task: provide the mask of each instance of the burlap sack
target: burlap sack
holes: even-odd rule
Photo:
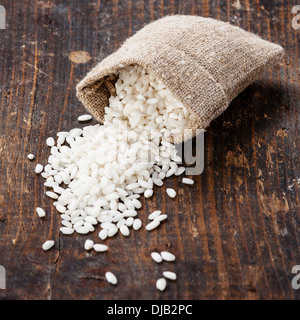
[[[127,39],[119,49],[96,65],[77,86],[77,96],[82,103],[99,121],[103,121],[104,107],[108,106],[108,99],[111,94],[115,94],[114,89],[118,69],[126,65],[137,64],[153,71],[185,106],[193,110],[196,116],[196,121],[190,125],[194,133],[197,128],[204,129],[227,108],[231,101],[266,69],[275,64],[279,63],[283,55],[283,47],[261,39],[256,35],[245,31],[238,27],[213,19],[193,16],[175,15],[165,17],[147,25],[131,37]]]

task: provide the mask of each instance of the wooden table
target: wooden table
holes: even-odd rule
[[[292,28],[292,8],[297,1],[279,0],[249,0],[157,1],[153,0],[123,1],[58,1],[5,0],[0,3],[6,8],[6,30],[0,30],[0,160],[0,263],[6,270],[6,290],[0,290],[0,299],[292,299],[300,299],[300,291],[292,288],[292,266],[300,264],[299,241],[300,232],[299,197],[300,193],[299,142],[299,31]],[[129,238],[118,236],[107,241],[109,252],[102,254],[84,251],[83,244],[87,237],[99,241],[97,230],[89,236],[78,235],[66,236],[59,232],[60,218],[49,199],[44,195],[43,179],[34,173],[35,163],[45,164],[49,151],[45,144],[45,139],[61,130],[70,130],[78,125],[77,117],[86,111],[75,95],[75,86],[95,64],[118,48],[124,40],[149,22],[169,14],[186,14],[208,16],[232,23],[285,47],[285,57],[280,66],[268,71],[257,81],[243,92],[220,117],[213,122],[205,134],[205,168],[203,174],[195,177],[195,185],[191,187],[182,184],[177,176],[167,179],[164,187],[156,190],[154,197],[143,202],[139,215],[144,222],[151,211],[160,209],[169,215],[168,222],[149,234],[143,229],[131,234]],[[167,290],[162,293],[155,289],[155,281],[165,269],[177,271],[178,281],[169,281]],[[177,255],[176,263],[154,264],[149,255],[155,250],[169,250]],[[118,275],[119,283],[116,288],[104,281],[104,273],[109,270]],[[55,239],[56,245],[46,253],[40,248],[46,239]],[[165,195],[165,187],[175,187],[179,196],[172,200]],[[43,220],[37,217],[35,210],[39,205],[48,213]],[[29,153],[36,154],[36,159],[31,162],[26,158]]]

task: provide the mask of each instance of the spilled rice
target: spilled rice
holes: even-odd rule
[[[97,225],[99,238],[103,241],[118,234],[128,237],[132,229],[136,231],[142,227],[142,222],[138,217],[138,211],[142,206],[139,197],[151,198],[154,186],[162,186],[166,177],[184,174],[185,168],[180,165],[182,161],[171,138],[182,133],[184,128],[188,128],[193,119],[187,108],[179,101],[152,72],[148,72],[140,66],[135,65],[121,69],[115,84],[116,96],[110,96],[109,105],[105,109],[104,124],[91,125],[57,133],[57,139],[50,137],[45,141],[50,150],[47,165],[37,164],[34,171],[45,179],[46,195],[54,200],[53,204],[60,215],[62,226],[59,230],[64,234],[69,235],[74,233],[87,234],[94,232]],[[147,231],[155,230],[168,216],[157,210],[148,216],[149,222],[145,227]],[[154,252],[150,255],[155,262],[160,263],[164,260],[169,262],[175,260],[175,255],[164,251],[160,253]],[[84,249],[102,252],[109,250],[106,245],[85,240]],[[164,291],[166,287],[166,279],[176,278],[173,274],[165,273],[165,278],[157,279],[157,290]],[[109,271],[104,275],[109,283],[117,284],[117,277]],[[54,240],[44,242],[43,249],[48,251],[54,244]],[[81,122],[92,120],[91,115],[83,115],[77,118]],[[169,187],[166,191],[170,198],[176,197],[176,191]],[[194,180],[183,178],[182,183],[193,184]],[[37,212],[40,217],[44,216],[44,210],[37,207]],[[34,156],[30,154],[28,158],[32,160]]]

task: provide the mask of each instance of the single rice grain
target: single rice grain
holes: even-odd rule
[[[176,191],[175,190],[171,188],[167,188],[166,191],[169,197],[174,198],[176,197]]]
[[[128,235],[129,237],[130,231],[129,229],[125,224],[121,226],[120,231],[122,235],[127,237]]]
[[[139,219],[134,219],[133,225],[133,229],[136,231],[140,229],[142,225],[142,221]]]
[[[161,278],[157,280],[156,284],[156,288],[161,291],[164,291],[166,289],[167,283],[165,279],[163,278]]]
[[[177,278],[177,277],[176,273],[169,271],[164,271],[163,274],[164,277],[171,280],[176,280]]]
[[[61,227],[60,230],[63,234],[68,235],[72,234],[74,233],[74,229],[73,228],[65,227]]]
[[[37,213],[40,218],[45,217],[46,213],[45,213],[44,209],[43,209],[39,207],[37,207],[36,210]]]
[[[88,121],[92,119],[92,116],[90,115],[84,114],[86,115],[82,115],[78,117],[78,121],[81,122],[83,122]]]
[[[105,273],[105,275],[107,282],[113,285],[116,285],[118,281],[117,278],[112,272],[109,271]]]
[[[194,184],[194,180],[193,180],[189,178],[183,178],[182,181],[184,184],[193,185]]]
[[[54,246],[55,242],[53,240],[49,240],[45,242],[42,247],[43,250],[46,251],[50,249]]]
[[[101,244],[95,244],[94,243],[93,248],[96,252],[104,252],[108,250],[108,246]]]
[[[55,145],[55,141],[52,137],[48,137],[50,138],[47,138],[46,142],[47,146],[52,147]]]
[[[153,220],[159,221],[162,222],[160,221],[166,220],[168,216],[165,214],[161,214],[163,215],[160,215]]]
[[[152,212],[148,217],[149,220],[153,220],[161,214],[161,211],[159,210],[155,210],[157,211]]]
[[[157,263],[161,263],[163,260],[161,255],[157,252],[152,252],[151,255],[152,259]]]
[[[162,255],[163,260],[168,261],[168,262],[175,261],[176,258],[174,254],[171,253],[166,251],[162,251],[161,253],[160,251],[161,257]]]
[[[146,225],[146,229],[147,231],[151,231],[156,228],[160,225],[160,221],[156,219],[153,220],[153,221]]]
[[[94,241],[89,239],[87,239],[84,244],[84,249],[87,250],[87,251],[92,249],[94,245]]]
[[[39,164],[37,164],[35,168],[35,173],[39,174],[40,173],[43,171],[43,165]]]

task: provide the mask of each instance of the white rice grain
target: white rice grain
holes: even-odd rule
[[[84,221],[82,217],[81,216],[79,221],[73,220],[74,225],[73,226],[73,227],[76,231],[78,228],[83,226],[84,225]]]
[[[167,283],[165,279],[163,278],[161,278],[157,280],[156,284],[156,288],[161,291],[164,291],[166,289]]]
[[[119,230],[123,225],[127,224],[126,223],[126,220],[124,219],[120,219],[122,220],[119,220],[116,226]]]
[[[130,231],[128,227],[124,224],[125,225],[123,225],[120,227],[120,231],[122,235],[127,237],[128,236],[130,235]]]
[[[67,214],[61,214],[60,218],[61,216],[61,220],[62,218],[64,220],[71,221],[71,217]]]
[[[56,193],[49,191],[48,190],[45,194],[49,197],[53,199],[58,199],[58,195]]]
[[[133,229],[136,231],[140,229],[142,225],[142,221],[139,219],[134,219],[133,225]]]
[[[108,230],[108,237],[112,237],[118,233],[118,228],[115,226],[109,229]]]
[[[160,215],[153,220],[161,221],[160,222],[166,219],[167,219],[168,216],[165,214],[161,214],[163,215]]]
[[[194,184],[194,180],[193,180],[189,178],[183,178],[182,181],[184,184],[193,185]]]
[[[107,222],[103,222],[105,223],[101,223],[101,228],[109,230],[110,229],[115,227],[115,224],[113,223]]]
[[[71,222],[66,220],[61,220],[61,224],[65,227],[69,228],[73,228],[73,226]]]
[[[160,225],[160,221],[159,221],[156,219],[153,220],[153,221],[146,225],[146,229],[147,231],[151,231],[156,228]]]
[[[174,198],[176,197],[176,191],[175,190],[171,188],[167,188],[166,191],[169,197]]]
[[[118,281],[116,276],[111,272],[110,273],[109,271],[105,273],[105,275],[107,282],[113,285],[116,285]]]
[[[63,234],[68,235],[70,235],[74,233],[74,229],[73,228],[65,227],[61,227],[60,230]]]
[[[163,260],[168,261],[168,262],[175,261],[176,258],[174,254],[171,253],[166,251],[162,251],[161,253],[160,251],[161,257],[162,255]]]
[[[169,271],[164,271],[163,274],[164,277],[170,280],[176,280],[177,278],[177,277],[176,273]]]
[[[37,164],[35,168],[35,173],[39,174],[40,173],[43,171],[43,165],[39,164]]]
[[[85,114],[80,116],[79,115],[78,120],[79,122],[83,122],[88,121],[92,119],[92,116],[87,114]]]
[[[138,213],[134,210],[127,210],[123,212],[124,217],[135,217],[137,214]]]
[[[159,210],[155,210],[157,211],[152,212],[148,217],[149,220],[153,220],[161,214],[161,211]]]
[[[55,242],[52,240],[48,240],[43,244],[42,248],[45,252],[46,251],[50,249],[54,246]]]
[[[40,218],[45,217],[46,213],[45,213],[44,209],[43,209],[39,207],[37,207],[36,210],[37,213]]]
[[[87,239],[84,244],[84,249],[88,251],[92,249],[94,245],[94,241],[89,239]]]
[[[52,137],[48,137],[50,138],[47,138],[46,142],[47,146],[52,147],[55,145],[55,142],[53,138]]]
[[[186,169],[184,168],[186,167],[178,167],[178,168],[175,173],[176,176],[178,176],[184,173]]]
[[[66,211],[66,207],[65,207],[61,205],[57,205],[56,208],[56,210],[60,212],[61,213],[65,213]]]
[[[151,189],[146,189],[144,193],[144,197],[146,198],[150,198],[153,194],[153,190]]]
[[[134,222],[134,218],[133,217],[129,217],[128,219],[127,217],[125,224],[127,227],[131,227],[132,226]]]
[[[93,248],[96,252],[104,252],[108,250],[108,246],[101,244],[95,244],[94,243]]]
[[[108,234],[108,230],[106,229],[102,229],[99,233],[99,237],[101,240],[105,240],[107,238]]]
[[[76,228],[75,231],[80,234],[86,234],[90,232],[88,228],[86,226],[83,226]]]
[[[85,221],[91,223],[93,225],[97,225],[98,223],[97,219],[91,216],[87,216],[83,219],[85,219]]]
[[[161,256],[158,252],[152,252],[151,255],[152,259],[157,263],[161,263],[163,260]]]

